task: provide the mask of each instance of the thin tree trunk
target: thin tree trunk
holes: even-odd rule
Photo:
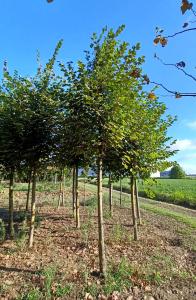
[[[134,236],[134,240],[137,241],[138,239],[137,221],[136,212],[135,190],[135,182],[133,177],[131,177],[131,195],[132,211],[133,224]]]
[[[105,251],[104,234],[104,230],[103,211],[103,201],[102,182],[102,158],[98,158],[98,171],[97,180],[98,186],[97,184],[98,190],[98,224],[99,242],[99,259],[100,275],[101,273],[104,277],[106,274],[106,264]]]
[[[30,224],[29,241],[29,247],[30,249],[33,245],[34,235],[35,224],[35,220],[36,204],[35,205],[36,199],[36,169],[34,166],[33,170],[32,179],[32,192],[31,209],[31,217]]]
[[[76,169],[75,184],[75,193],[76,209],[76,228],[80,228],[80,206],[78,192],[78,165],[76,165]]]
[[[32,170],[29,172],[28,183],[27,197],[26,202],[26,214],[29,210],[29,204],[30,192],[31,184]]]
[[[62,171],[62,206],[64,206],[65,199],[64,195],[65,187],[65,179],[64,168]]]
[[[85,205],[86,197],[86,178],[84,178],[84,203]]]
[[[142,222],[141,221],[141,217],[139,203],[138,194],[138,190],[137,179],[135,179],[135,191],[136,203],[136,207],[138,222],[138,223],[140,226]]]
[[[57,174],[55,173],[54,178],[54,182],[56,186],[57,183]]]
[[[60,178],[59,193],[58,204],[58,208],[60,208],[62,199],[62,170],[60,174]]]
[[[72,191],[72,205],[73,213],[73,217],[75,217],[75,180],[76,170],[74,165],[73,170],[73,176]]]
[[[113,196],[112,198],[113,195],[112,194],[113,190],[113,186],[112,181],[111,174],[109,174],[109,205],[111,217],[113,214]]]
[[[9,191],[9,216],[8,227],[8,231],[10,238],[13,238],[14,236],[14,232],[13,215],[14,208],[13,201],[13,195],[14,197],[13,193],[14,177],[14,169],[11,169],[10,174]]]
[[[122,205],[122,179],[120,177],[120,208]]]

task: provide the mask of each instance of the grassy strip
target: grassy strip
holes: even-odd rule
[[[188,216],[184,215],[184,214],[173,211],[163,208],[155,206],[150,204],[142,203],[140,206],[141,208],[154,213],[164,216],[172,218],[179,222],[183,223],[195,229],[196,229],[196,218],[195,218]]]

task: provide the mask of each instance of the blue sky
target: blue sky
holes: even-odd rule
[[[99,32],[105,25],[115,28],[124,23],[127,27],[121,38],[133,44],[137,42],[141,43],[141,54],[146,56],[146,62],[143,68],[151,80],[162,83],[171,89],[184,92],[196,92],[195,83],[173,68],[164,66],[158,61],[154,59],[154,52],[166,62],[171,63],[176,63],[182,60],[186,61],[187,71],[196,74],[196,40],[193,32],[181,35],[169,40],[167,47],[153,46],[156,25],[163,28],[168,35],[182,29],[183,22],[192,21],[192,16],[189,12],[182,16],[179,7],[180,1],[165,0],[161,1],[153,0],[149,1],[111,0],[92,1],[88,0],[55,0],[50,5],[44,0],[22,0],[18,1],[10,0],[0,0],[0,26],[1,36],[0,67],[7,58],[10,71],[17,69],[20,73],[29,75],[34,73],[36,69],[36,50],[40,51],[43,64],[49,58],[58,40],[64,38],[64,43],[59,56],[59,60],[70,61],[75,61],[83,56],[83,50],[88,49],[90,41],[90,37],[93,32]],[[156,93],[160,96],[160,100],[165,102],[168,108],[168,113],[178,116],[178,120],[169,131],[169,135],[177,139],[176,147],[181,151],[174,157],[188,173],[196,173],[196,98],[187,98],[175,99],[160,88]]]

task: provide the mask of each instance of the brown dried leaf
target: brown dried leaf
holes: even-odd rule
[[[168,41],[165,37],[161,37],[160,40],[160,44],[163,46],[161,47],[165,47],[167,45]]]
[[[154,42],[154,45],[157,45],[160,41],[160,37],[156,37],[153,42]]]
[[[187,0],[182,0],[181,9],[182,14],[183,14],[188,10],[192,9],[193,3],[191,3]]]

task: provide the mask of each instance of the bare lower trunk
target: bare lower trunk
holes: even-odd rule
[[[35,222],[35,215],[36,209],[35,205],[36,199],[36,169],[34,166],[33,170],[32,179],[32,193],[31,210],[31,215],[30,224],[29,241],[29,247],[30,249],[33,245],[34,236]]]
[[[72,188],[72,203],[73,215],[75,218],[75,173],[76,175],[75,165],[73,168],[73,175],[72,179],[73,177]]]
[[[85,205],[86,197],[86,178],[84,178],[84,203]]]
[[[111,177],[111,173],[109,176],[109,205],[111,217],[113,214],[113,196],[112,198],[113,194],[112,196],[113,189],[113,185]]]
[[[120,177],[120,206],[122,206],[122,181]]]
[[[98,190],[98,224],[99,242],[99,259],[100,275],[101,273],[104,277],[106,274],[106,264],[105,251],[104,234],[104,230],[103,211],[103,201],[102,182],[102,160],[100,157],[98,160],[98,176],[97,180],[98,186],[97,184]]]
[[[137,241],[138,239],[137,221],[136,212],[136,208],[135,193],[135,181],[133,177],[131,177],[131,195],[132,211],[133,224],[134,236],[134,240]]]
[[[78,192],[78,164],[76,167],[75,185],[75,193],[76,209],[76,228],[80,228],[80,211],[79,213],[80,206]]]
[[[29,210],[29,200],[30,196],[31,182],[32,171],[29,172],[28,185],[27,195],[26,204],[26,214]]]
[[[138,221],[138,223],[140,226],[142,222],[141,221],[141,217],[139,204],[138,193],[138,188],[137,181],[135,178],[135,190],[136,204],[136,209]]]
[[[62,175],[62,206],[64,206],[65,198],[64,198],[65,184],[65,177],[64,170],[63,168]]]
[[[59,192],[58,204],[58,208],[60,208],[61,203],[62,199],[62,176],[60,179]]]
[[[57,174],[55,172],[54,179],[54,184],[57,184]]]
[[[9,191],[9,216],[8,227],[8,231],[10,238],[13,238],[14,236],[14,232],[13,215],[14,208],[13,201],[13,193],[14,177],[14,171],[15,170],[11,169],[10,174]]]

